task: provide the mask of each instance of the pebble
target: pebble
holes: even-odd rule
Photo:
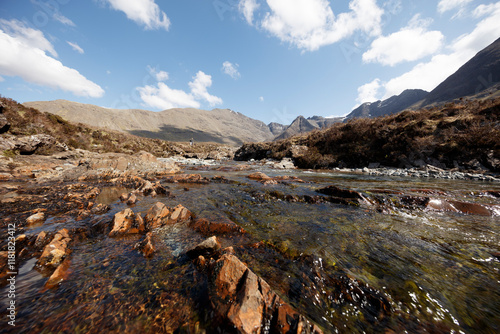
[[[336,170],[351,172],[362,172],[366,174],[378,176],[391,176],[406,177],[429,178],[459,180],[472,180],[494,182],[500,182],[500,178],[490,175],[467,173],[452,171],[448,171],[440,170],[442,171],[428,170],[420,170],[412,168],[410,169],[382,168],[368,168],[366,167],[361,170],[359,169],[338,169]]]

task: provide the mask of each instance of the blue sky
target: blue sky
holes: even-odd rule
[[[323,0],[49,0],[0,0],[0,94],[21,102],[63,99],[115,108],[137,108],[158,111],[174,107],[193,107],[202,109],[229,108],[265,122],[290,123],[297,115],[343,116],[359,104],[389,97],[410,88],[432,89],[482,49],[500,37],[500,2],[468,0],[377,0],[328,1]]]

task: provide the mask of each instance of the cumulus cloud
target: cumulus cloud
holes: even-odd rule
[[[443,13],[447,11],[455,10],[456,9],[460,10],[464,8],[467,4],[471,2],[473,0],[440,0],[437,7],[439,13]]]
[[[472,32],[463,35],[454,40],[446,47],[447,53],[438,54],[433,56],[430,61],[420,63],[415,66],[409,71],[397,77],[381,83],[382,88],[385,92],[382,98],[385,99],[391,96],[399,94],[406,89],[423,89],[429,91],[433,89],[448,77],[455,72],[478,52],[486,47],[493,42],[500,36],[500,1],[494,4],[478,6],[472,13],[478,17],[484,17],[477,24]]]
[[[147,29],[158,29],[162,28],[168,30],[170,25],[170,21],[165,12],[161,11],[158,5],[152,0],[107,0],[113,9],[124,12],[129,19],[143,26]]]
[[[285,42],[289,43],[303,50],[314,51],[325,45],[329,45],[351,36],[358,31],[374,36],[381,34],[381,19],[384,11],[376,5],[376,0],[352,0],[349,4],[350,11],[336,15],[332,11],[328,0],[268,0],[267,2],[271,11],[266,13],[260,25],[263,29]]]
[[[222,71],[234,79],[236,79],[240,77],[240,74],[237,68],[240,66],[237,64],[232,64],[231,62],[227,61],[226,60],[223,64]]]
[[[199,100],[204,100],[208,102],[210,106],[214,106],[218,104],[222,104],[222,99],[218,97],[212,95],[208,93],[207,88],[212,85],[212,80],[210,75],[208,75],[201,71],[198,71],[192,82],[189,82],[189,87],[191,88],[191,92],[194,97]]]
[[[100,97],[104,95],[104,91],[100,86],[89,80],[82,75],[76,70],[65,66],[59,61],[47,55],[46,51],[53,55],[55,54],[53,47],[45,38],[41,32],[30,28],[24,28],[17,31],[10,31],[9,34],[0,29],[0,68],[0,75],[13,76],[18,76],[26,81],[40,85],[71,92],[78,96],[96,97]],[[12,21],[10,26],[18,27],[18,22]]]
[[[442,46],[444,39],[444,35],[439,31],[428,31],[427,29],[432,20],[421,20],[418,13],[412,19],[407,26],[396,32],[387,36],[381,36],[374,40],[371,45],[369,50],[364,53],[362,57],[363,61],[367,63],[378,63],[391,66],[404,62],[409,62],[421,59],[438,51]]]
[[[374,102],[378,100],[379,92],[382,87],[381,84],[380,79],[377,78],[371,82],[363,85],[358,88],[358,96],[356,100],[357,104],[355,108],[363,103],[368,102]]]
[[[22,22],[18,20],[14,20],[8,21],[4,19],[0,19],[0,28],[6,33],[27,46],[38,49],[42,51],[46,51],[55,57],[59,57],[53,46],[45,37],[43,33],[39,30],[32,29]]]
[[[244,16],[246,20],[249,25],[253,25],[253,21],[254,13],[260,6],[256,1],[257,0],[240,0],[239,4],[238,5],[238,9]]]
[[[158,82],[157,86],[146,85],[146,86],[137,88],[141,98],[146,105],[158,109],[166,109],[183,107],[200,108],[201,104],[200,101],[204,101],[208,102],[210,106],[214,106],[223,102],[221,98],[209,94],[207,90],[212,84],[211,76],[199,71],[188,84],[191,90],[189,93],[182,90],[174,89],[171,88],[163,82]]]
[[[84,50],[76,43],[71,42],[67,41],[67,42],[73,49],[74,50],[81,54],[84,54]]]

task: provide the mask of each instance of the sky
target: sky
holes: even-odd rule
[[[430,91],[481,50],[500,37],[500,2],[475,0],[362,0],[340,1],[313,0],[0,0],[0,95],[22,102],[63,99],[110,108],[160,110],[179,107],[189,107],[203,109],[228,108],[264,122],[290,123],[298,116],[343,116],[362,103],[375,101],[399,94],[406,89],[422,89]]]

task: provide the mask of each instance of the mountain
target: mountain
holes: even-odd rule
[[[282,133],[284,132],[287,127],[287,126],[276,122],[272,122],[268,124],[268,127],[273,135],[274,137],[278,136]]]
[[[280,134],[274,139],[276,140],[285,139],[302,133],[306,133],[316,129],[326,128],[335,123],[341,122],[344,118],[327,118],[319,116],[314,116],[306,119],[302,116],[299,116]]]
[[[369,117],[375,117],[394,114],[402,111],[418,102],[423,100],[429,93],[423,90],[417,89],[404,90],[400,95],[391,97],[385,100],[371,103],[364,103],[346,116],[346,119]]]
[[[58,115],[71,122],[81,123],[106,129],[124,132],[144,137],[174,141],[189,141],[192,137],[195,142],[212,142],[233,145],[240,145],[244,142],[264,141],[273,139],[273,135],[266,124],[260,121],[247,117],[240,113],[227,109],[216,109],[209,111],[190,108],[180,108],[170,109],[158,112],[136,109],[111,109],[63,100],[53,101],[24,102],[25,106]]]
[[[459,98],[478,94],[500,83],[500,38],[494,42],[477,54],[428,94],[420,106],[426,106],[451,101]]]

